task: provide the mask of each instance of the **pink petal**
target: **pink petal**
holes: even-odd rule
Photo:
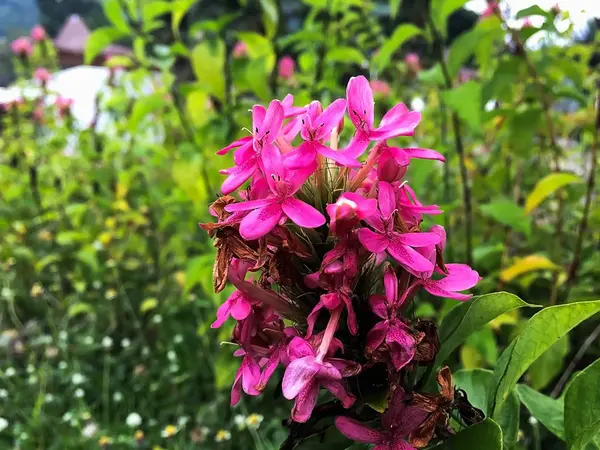
[[[445,161],[445,157],[437,151],[428,149],[418,148],[404,148],[403,151],[411,158],[423,159],[434,160]]]
[[[397,370],[399,370],[406,366],[414,358],[415,352],[415,347],[416,343],[414,339],[408,332],[403,324],[398,323],[398,326],[391,326],[386,336],[386,343],[390,349],[392,360]]]
[[[320,300],[315,306],[307,317],[306,321],[308,326],[307,329],[306,337],[307,339],[311,337],[312,336],[315,324],[320,312],[320,311],[324,306],[322,301]]]
[[[474,287],[481,279],[477,271],[474,270],[469,266],[465,264],[446,264],[449,275],[441,280],[437,280],[437,286],[442,289],[452,291],[461,291]]]
[[[472,294],[462,294],[441,289],[437,286],[436,281],[432,280],[428,280],[423,284],[423,288],[431,294],[438,297],[444,298],[448,298],[460,301],[464,301],[469,300],[472,296]]]
[[[332,103],[318,116],[313,124],[315,128],[315,140],[320,140],[328,138],[333,130],[344,116],[346,105],[346,99],[337,99]]]
[[[310,417],[318,399],[319,391],[319,384],[316,380],[312,380],[297,396],[291,414],[291,418],[295,421],[301,423],[306,422]]]
[[[411,445],[407,442],[400,438],[398,438],[398,439],[391,443],[389,448],[387,449],[391,450],[417,450],[416,448]],[[372,449],[375,450],[377,449]]]
[[[323,156],[332,160],[341,165],[345,167],[356,168],[362,167],[362,164],[357,160],[348,156],[345,152],[336,151],[319,143],[315,142],[315,147],[317,152]]]
[[[389,328],[387,321],[381,321],[376,324],[369,332],[366,339],[366,349],[367,353],[375,351],[383,342],[388,332]]]
[[[267,234],[272,230],[273,230],[283,215],[283,212],[280,204],[271,204],[271,205],[251,211],[241,222],[239,231],[242,237],[247,240],[255,240]]]
[[[287,350],[290,359],[293,360],[305,357],[314,355],[314,351],[308,342],[297,336],[292,339],[288,345]]]
[[[260,392],[256,389],[256,385],[260,382],[260,368],[256,362],[252,360],[249,356],[246,356],[242,364],[242,385],[244,392],[250,395],[259,395]]]
[[[391,240],[387,249],[388,253],[406,269],[412,273],[425,272],[433,270],[433,264],[426,258],[410,247],[402,244],[395,240]]]
[[[232,203],[227,205],[224,209],[228,212],[247,211],[265,207],[272,204],[276,202],[276,199],[272,198],[267,199],[263,199],[251,200],[244,202]]]
[[[270,143],[274,142],[278,135],[284,120],[284,108],[279,100],[272,100],[269,105],[262,123],[259,126],[259,130],[255,135],[255,140],[261,140],[263,139]]]
[[[326,222],[326,218],[317,210],[313,207],[295,198],[288,198],[282,203],[281,207],[283,211],[293,222],[302,227],[307,228],[316,228],[322,225]]]
[[[288,123],[284,125],[280,134],[283,139],[289,143],[291,143],[301,130],[302,126],[302,121],[297,117],[295,117],[288,122]]]
[[[240,291],[235,291],[218,309],[216,315],[217,319],[211,324],[211,328],[219,328],[228,318],[230,316],[232,307],[234,303],[235,299],[232,299],[235,293]]]
[[[398,280],[396,274],[390,264],[386,268],[384,275],[384,283],[386,301],[390,306],[396,303],[398,299]]]
[[[250,178],[257,169],[257,161],[255,157],[246,161],[242,165],[227,169],[223,172],[229,175],[222,185],[221,190],[224,195],[226,195],[236,190]]]
[[[382,319],[388,319],[388,305],[384,296],[382,295],[376,294],[370,296],[369,300],[372,312]]]
[[[419,123],[421,119],[421,114],[417,112],[409,112],[404,104],[398,104],[384,115],[380,124],[380,126],[371,133],[371,139],[382,140],[400,136],[409,136],[414,134],[414,129]]]
[[[282,391],[285,398],[289,400],[294,398],[306,387],[319,371],[320,365],[315,360],[315,356],[308,356],[293,360],[288,366],[285,371],[282,384]]]
[[[349,377],[357,375],[361,371],[361,367],[359,363],[352,361],[339,358],[332,358],[330,357],[326,359],[329,363],[339,371],[342,377]]]
[[[390,184],[381,180],[378,185],[378,200],[379,208],[381,215],[384,220],[388,220],[397,208],[396,205],[396,196],[394,190]]]
[[[251,311],[251,304],[248,300],[242,293],[238,291],[238,295],[236,295],[233,306],[231,309],[231,316],[236,320],[242,320],[248,317]],[[237,294],[234,292],[230,298]]]
[[[218,155],[222,155],[226,154],[232,149],[246,145],[251,147],[252,137],[253,136],[246,136],[235,141],[230,144],[216,152]]]
[[[335,424],[337,429],[346,437],[356,442],[370,444],[375,444],[383,442],[385,436],[379,431],[369,427],[356,420],[346,417],[340,416],[335,418]]]
[[[285,167],[293,170],[298,169],[304,168],[314,164],[317,154],[316,145],[311,142],[303,142],[299,147],[292,152],[285,158],[284,165]]]
[[[252,157],[256,157],[256,153],[253,146],[253,141],[250,141],[245,144],[233,152],[234,163],[239,166]]]
[[[343,152],[346,156],[350,158],[355,159],[361,156],[365,151],[369,145],[370,141],[370,135],[366,132],[361,130],[357,130],[355,134]]]
[[[423,247],[440,243],[441,238],[440,234],[436,232],[411,232],[409,233],[394,233],[394,237],[393,240],[399,243],[413,247]]]
[[[358,236],[359,240],[364,247],[371,252],[376,253],[382,252],[388,248],[388,241],[387,237],[376,233],[367,228],[362,228],[358,230]]]
[[[353,202],[358,206],[356,213],[360,219],[370,216],[376,212],[377,206],[377,199],[366,199],[360,195],[356,193],[352,192],[345,192],[339,197],[344,197]]]
[[[254,138],[256,141],[256,135],[260,130],[265,118],[266,114],[266,109],[261,105],[254,105],[252,109],[252,116],[253,122],[252,133],[255,134]]]
[[[348,409],[355,403],[356,397],[349,393],[347,389],[346,385],[344,381],[331,381],[321,381],[322,386],[326,388],[330,392],[337,398],[340,400],[344,408]]]
[[[352,335],[356,335],[358,331],[357,319],[352,303],[351,298],[343,294],[342,299],[345,304],[347,312],[347,325],[349,330]]]
[[[279,347],[276,347],[263,367],[263,371],[261,375],[260,381],[256,388],[260,391],[263,391],[274,372],[278,366],[280,361],[280,354]]]
[[[367,130],[373,129],[374,109],[374,103],[372,91],[369,83],[364,76],[359,76],[350,78],[347,89],[348,112],[351,120],[358,129],[366,124]]]

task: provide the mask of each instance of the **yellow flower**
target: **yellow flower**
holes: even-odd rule
[[[35,283],[32,287],[30,291],[30,295],[33,297],[37,297],[43,293],[45,291],[39,283]]]
[[[101,436],[98,442],[101,447],[105,447],[110,444],[110,439],[106,436]]]
[[[231,439],[231,434],[229,431],[221,429],[222,430],[218,430],[215,436],[215,440],[216,442],[220,442],[227,441]]]
[[[185,272],[181,271],[179,271],[174,274],[174,276],[175,280],[179,286],[183,288],[185,285],[186,277]]]
[[[157,445],[154,445],[152,448],[152,450],[164,450],[163,448]]]
[[[108,217],[105,221],[105,226],[107,229],[111,229],[115,228],[116,222],[116,218],[114,217]]]
[[[144,439],[144,434],[142,430],[137,430],[134,435],[135,439],[138,441],[140,441]]]
[[[22,222],[18,221],[14,223],[14,227],[18,234],[25,234],[26,230],[27,231],[26,227]]]
[[[162,437],[168,438],[171,437],[177,433],[178,429],[173,425],[167,425],[162,431],[161,433]]]
[[[45,229],[43,230],[42,230],[38,233],[38,237],[39,239],[45,241],[51,241],[53,236],[51,232]]]
[[[248,428],[252,428],[254,429],[258,428],[264,419],[265,418],[261,415],[254,413],[247,417],[246,422]]]
[[[106,246],[111,242],[112,238],[112,234],[108,232],[103,232],[99,235],[98,240],[105,246]]]
[[[108,301],[109,300],[117,296],[117,292],[116,290],[111,288],[112,289],[108,289],[105,293],[105,297]]]

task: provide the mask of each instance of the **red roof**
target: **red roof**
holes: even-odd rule
[[[87,40],[90,36],[91,32],[82,18],[78,15],[71,15],[62,27],[54,41],[55,48],[60,51],[77,54],[83,54]],[[130,50],[126,47],[119,45],[110,45],[103,50],[102,55],[129,54]]]

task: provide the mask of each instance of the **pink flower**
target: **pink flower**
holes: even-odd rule
[[[293,106],[294,96],[288,93],[281,102],[284,109],[284,117],[287,118],[295,117],[300,115],[306,113],[308,107],[297,107]]]
[[[279,61],[278,66],[278,72],[280,77],[284,79],[289,79],[294,75],[296,64],[292,57],[286,55],[282,57]]]
[[[489,1],[486,8],[482,13],[480,17],[485,18],[495,15],[498,10],[498,1]]]
[[[436,160],[444,162],[445,160],[444,156],[433,150],[418,148],[406,148],[390,147],[386,145],[380,152],[380,156],[377,162],[378,169],[377,174],[381,181],[386,181],[390,183],[402,179],[410,162],[410,159],[421,159]]]
[[[57,107],[59,114],[61,117],[69,113],[70,112],[70,108],[73,104],[73,100],[69,98],[61,97],[63,96],[58,96],[55,102],[55,106]]]
[[[247,44],[243,41],[237,41],[233,48],[232,55],[232,56],[237,59],[239,58],[246,57],[248,53],[248,49]]]
[[[40,67],[35,70],[34,74],[34,78],[38,81],[43,85],[45,85],[49,80],[51,76],[50,72],[46,69],[42,67]]]
[[[238,356],[244,355],[242,362],[236,374],[231,393],[231,405],[234,406],[238,403],[241,397],[242,389],[247,395],[256,396],[260,394],[260,392],[256,387],[259,383],[261,374],[259,365],[251,355],[247,354],[242,350],[240,350],[235,353]]]
[[[32,51],[32,47],[27,37],[21,37],[11,42],[11,50],[14,54],[19,56],[24,57],[31,55]]]
[[[213,328],[219,328],[230,316],[239,321],[247,318],[251,311],[253,303],[257,302],[248,295],[236,289],[229,297],[219,308],[216,314],[217,318],[210,327]],[[241,261],[234,257],[231,263],[228,274],[231,282],[238,281],[243,281],[248,270],[252,266],[252,262]]]
[[[279,152],[274,145],[284,120],[284,109],[282,103],[278,100],[273,100],[267,109],[259,105],[255,105],[252,110],[253,122],[253,135],[239,139],[228,146],[218,151],[217,154],[222,155],[228,153],[231,149],[238,148],[234,153],[235,167],[223,170],[220,173],[228,175],[221,188],[223,194],[228,194],[239,188],[243,184],[254,174],[258,167],[262,152],[266,149],[266,153],[273,154]]]
[[[440,237],[436,233],[418,232],[406,232],[402,233],[395,231],[395,215],[397,211],[395,191],[388,182],[379,182],[379,193],[378,197],[379,213],[364,219],[375,231],[368,228],[362,228],[358,230],[359,240],[366,249],[374,253],[378,253],[386,251],[408,271],[412,273],[417,273],[432,270],[432,263],[411,247],[422,247],[439,243]]]
[[[389,96],[389,95],[391,91],[390,87],[385,81],[379,80],[371,80],[370,82],[370,86],[374,94],[379,94],[385,97]]]
[[[31,29],[30,34],[31,38],[38,42],[43,40],[46,39],[46,32],[44,28],[40,25],[36,25]]]
[[[376,199],[366,199],[360,195],[352,192],[344,192],[339,197],[336,203],[327,205],[326,209],[330,219],[330,233],[335,235],[342,236],[348,232],[363,219],[376,213],[377,205]]]
[[[374,128],[374,103],[372,90],[367,79],[363,76],[350,78],[347,89],[348,112],[352,122],[357,128],[356,133],[349,144],[345,152],[350,158],[358,158],[368,147],[370,140],[380,141],[401,136],[409,136],[414,134],[414,130],[420,121],[422,115],[417,112],[410,112],[403,102],[395,106],[383,116],[379,128]]]
[[[376,444],[373,450],[416,450],[405,439],[423,423],[427,416],[427,413],[419,408],[412,406],[407,406],[404,402],[404,391],[401,387],[397,387],[394,396],[385,412],[381,418],[382,429],[377,429],[369,427],[358,421],[347,417],[340,416],[336,417],[335,422],[336,427],[343,435],[352,440],[361,443],[372,444]]]
[[[415,73],[419,72],[420,68],[420,58],[418,54],[414,53],[408,53],[405,57],[405,62],[409,69],[414,73]]]
[[[291,361],[286,370],[283,378],[282,389],[284,397],[290,400],[295,398],[295,402],[291,416],[295,422],[305,422],[309,419],[316,404],[321,386],[328,390],[341,401],[345,408],[351,407],[355,400],[354,396],[348,392],[346,385],[342,380],[344,377],[356,375],[360,371],[360,366],[354,362],[332,357],[333,353],[329,348],[332,336],[327,339],[327,330],[317,351],[306,341],[298,337],[293,338],[288,347],[288,355]]]
[[[398,316],[400,315],[399,310],[404,303],[404,299],[398,299],[398,280],[392,268],[388,265],[385,270],[384,279],[385,296],[379,295],[372,295],[370,298],[370,303],[373,313],[384,320],[377,323],[369,332],[366,339],[366,354],[370,355],[376,350],[385,342],[389,351],[393,365],[399,370],[406,366],[414,357],[416,349],[416,341],[411,333],[410,329]]]
[[[526,17],[528,18],[525,18],[521,27],[521,29],[532,28],[533,26],[533,24],[530,18]]]
[[[309,105],[307,113],[301,118],[301,135],[304,141],[296,150],[292,152],[286,160],[285,165],[290,168],[294,169],[306,167],[314,164],[318,154],[337,162],[341,165],[349,167],[361,167],[360,162],[347,156],[343,152],[338,152],[322,144],[322,141],[328,138],[333,130],[344,116],[346,105],[345,99],[337,99],[323,111],[321,104],[316,100]]]
[[[275,146],[263,149],[263,153],[273,153],[263,161],[264,170],[271,193],[267,198],[226,205],[227,212],[246,211],[252,211],[240,222],[240,233],[243,238],[249,240],[255,240],[269,233],[282,220],[288,218],[301,227],[310,228],[315,228],[325,224],[325,217],[313,207],[298,199],[294,198],[295,194],[309,177],[314,170],[314,166],[299,170],[292,170],[284,167],[283,157]]]

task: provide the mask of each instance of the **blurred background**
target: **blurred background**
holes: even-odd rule
[[[507,289],[530,303],[548,305],[598,298],[600,209],[591,182],[597,175],[592,139],[596,83],[600,58],[600,3],[594,0],[565,1],[353,0],[0,0],[0,449],[169,448],[277,449],[287,434],[281,423],[291,406],[277,394],[275,381],[260,398],[247,398],[235,408],[229,407],[229,391],[239,365],[227,340],[234,324],[211,330],[215,310],[230,293],[212,294],[214,248],[197,223],[211,221],[207,205],[217,197],[223,177],[217,172],[232,162],[214,152],[246,133],[251,105],[294,94],[296,106],[318,99],[325,104],[344,95],[348,78],[362,73],[371,80],[378,115],[400,101],[424,114],[416,136],[398,141],[398,145],[432,148],[444,153],[448,164],[411,161],[410,184],[425,204],[439,204],[446,213],[436,218],[449,232],[448,260],[472,263],[483,277],[478,294]],[[504,315],[473,336],[456,352],[453,369],[489,369],[526,319],[518,311]],[[590,323],[552,347],[525,374],[528,385],[549,394],[560,384],[563,371],[597,324]],[[566,449],[550,431],[529,423],[525,411],[515,429],[514,448]],[[417,315],[440,320],[455,304],[422,296]],[[572,371],[600,357],[598,343],[589,343]]]

